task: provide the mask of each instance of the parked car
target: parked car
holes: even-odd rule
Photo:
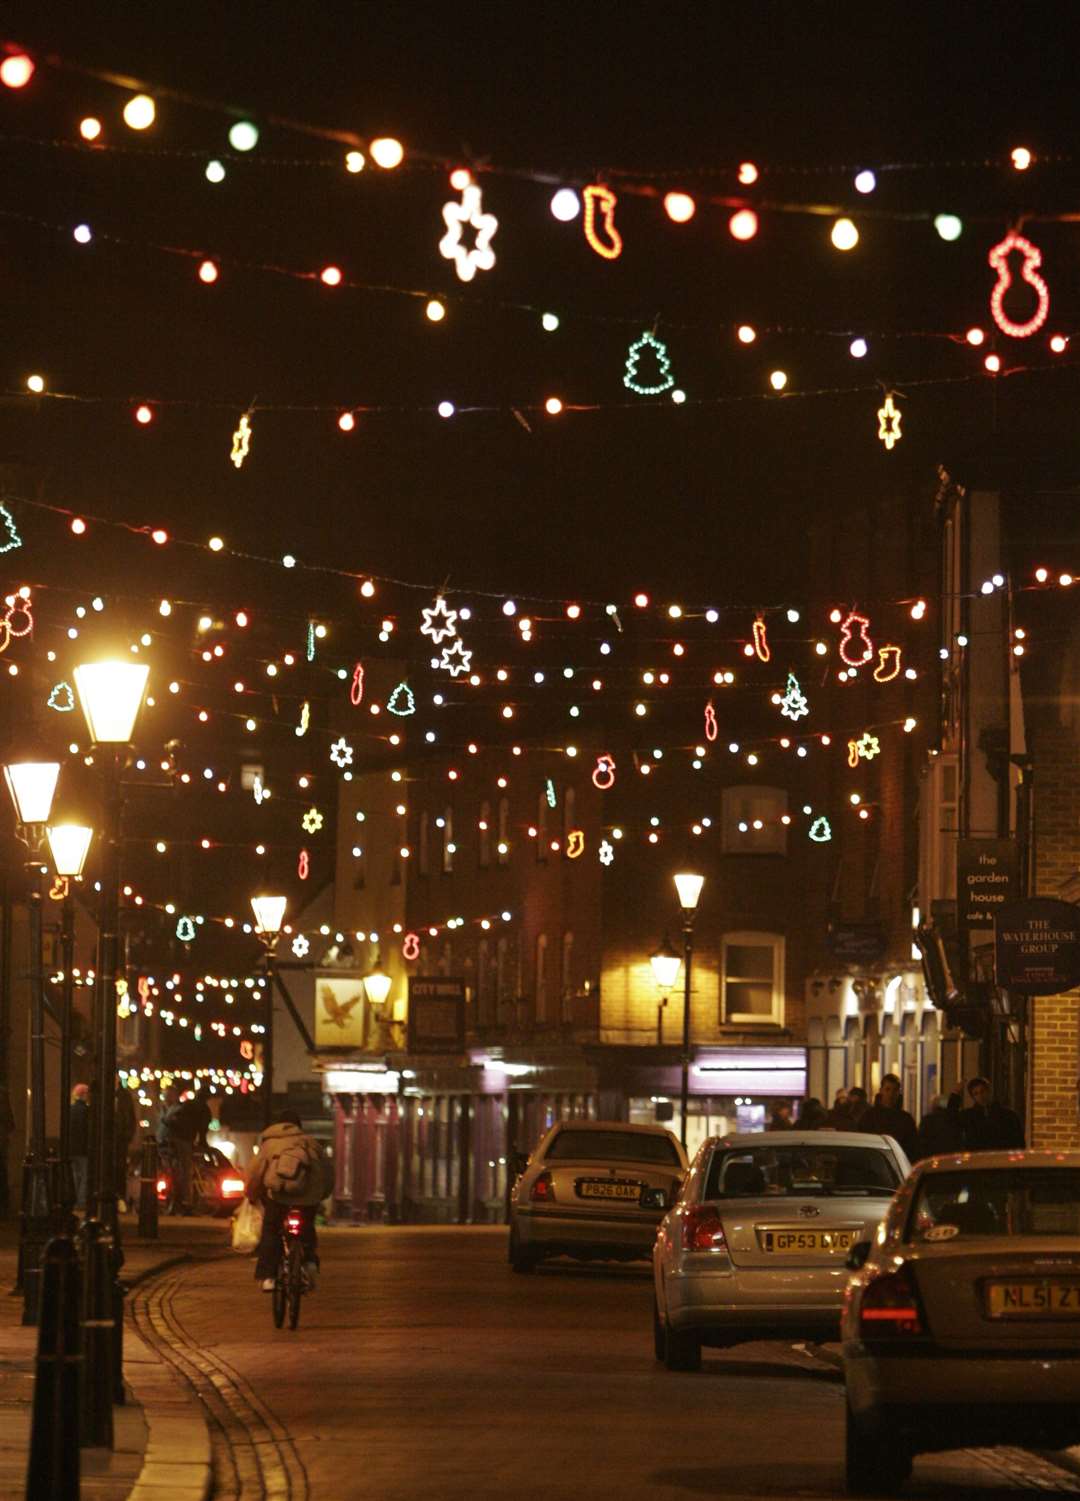
[[[194,1150],[191,1180],[191,1208],[195,1214],[216,1215],[232,1214],[242,1198],[245,1187],[245,1177],[219,1149],[209,1146]],[[166,1149],[162,1149],[159,1158],[159,1168],[156,1188],[159,1204],[165,1213],[176,1213],[179,1209],[174,1189],[174,1172],[170,1156]]]
[[[931,1158],[917,1165],[899,1192],[877,1234],[854,1247],[841,1327],[847,1399],[846,1475],[849,1489],[861,1493],[896,1489],[908,1476],[915,1453],[977,1445],[1014,1444],[1060,1449],[1080,1442],[1080,1151],[998,1151]]]
[[[510,1209],[509,1260],[515,1272],[528,1273],[545,1257],[564,1255],[579,1259],[645,1259],[649,1256],[662,1210],[642,1201],[649,1189],[673,1198],[687,1167],[686,1153],[674,1135],[663,1126],[569,1120],[556,1123],[544,1136],[512,1190]]]
[[[910,1164],[893,1138],[861,1133],[787,1130],[711,1138],[701,1146],[680,1194],[660,1224],[653,1253],[655,1354],[672,1370],[699,1369],[703,1345],[724,1346],[760,1338],[836,1338],[850,1248],[873,1233]]]

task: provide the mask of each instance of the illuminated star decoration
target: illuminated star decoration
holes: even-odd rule
[[[866,730],[857,743],[858,754],[862,759],[871,760],[880,753],[880,739]]]
[[[781,700],[781,714],[795,721],[800,717],[809,713],[808,703],[794,674],[789,672],[785,692]]]
[[[422,609],[421,634],[429,637],[434,645],[438,645],[445,640],[453,639],[457,634],[458,611],[448,609],[445,599],[442,595],[437,595],[433,606]]]
[[[341,736],[330,748],[330,759],[337,766],[342,769],[352,765],[354,756],[353,747]]]
[[[64,713],[73,711],[75,707],[73,691],[70,685],[65,681],[61,681],[52,688],[47,701],[47,707],[59,713]]]
[[[15,525],[14,520],[6,505],[0,503],[0,523],[3,529],[0,535],[0,555],[22,546],[22,540]]]
[[[232,443],[230,458],[234,466],[239,469],[248,455],[250,448],[252,429],[248,414],[246,413],[240,416],[238,425],[232,436]]]
[[[315,834],[322,829],[324,822],[323,814],[313,806],[306,811],[301,820],[301,826],[306,833]]]
[[[604,839],[599,846],[598,854],[601,865],[609,866],[613,863],[615,851],[613,846],[608,840]]]
[[[808,836],[812,842],[821,843],[830,841],[832,837],[832,831],[828,819],[823,815],[814,820],[809,831]]]
[[[293,938],[291,948],[295,957],[299,959],[306,957],[310,950],[310,943],[307,937],[303,933],[299,933]]]
[[[447,229],[438,246],[441,256],[454,261],[458,279],[468,282],[472,280],[477,270],[491,270],[495,263],[495,255],[490,243],[498,227],[498,219],[492,214],[482,212],[481,188],[473,182],[462,188],[461,204],[450,201],[444,204],[441,213]],[[476,233],[471,247],[463,242],[463,229],[467,225]]]
[[[887,451],[891,451],[901,437],[901,413],[894,403],[893,393],[889,392],[886,396],[883,405],[877,410],[878,428],[877,436],[883,443]]]
[[[433,659],[437,668],[448,672],[455,680],[458,676],[469,672],[471,668],[472,651],[466,648],[460,638],[455,638],[451,643],[444,647],[440,658]]]

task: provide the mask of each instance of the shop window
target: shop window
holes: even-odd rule
[[[786,791],[780,788],[745,785],[724,788],[722,795],[722,853],[729,854],[783,855],[787,853],[787,826],[780,821],[787,811]]]
[[[784,938],[780,935],[757,932],[732,932],[724,935],[722,942],[721,1022],[729,1024],[782,1024],[784,991]]]
[[[509,800],[504,797],[499,800],[498,810],[497,851],[498,864],[505,866],[509,863],[510,855],[509,814]]]
[[[430,818],[426,809],[420,813],[418,836],[418,852],[419,874],[427,877],[430,873]]]
[[[453,872],[455,849],[453,823],[453,809],[446,807],[442,821],[442,870],[445,875]]]
[[[491,803],[485,800],[480,804],[479,827],[479,864],[481,868],[489,868],[491,861]]]
[[[546,934],[539,934],[536,939],[535,956],[535,1014],[538,1021],[549,1021],[549,982],[547,956],[548,942]]]

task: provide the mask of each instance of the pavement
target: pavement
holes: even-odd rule
[[[125,1326],[124,1373],[127,1402],[114,1408],[114,1447],[81,1449],[81,1496],[96,1501],[196,1501],[206,1501],[211,1489],[211,1451],[204,1410],[184,1381],[154,1353],[132,1326],[130,1315]],[[10,1295],[17,1267],[17,1225],[0,1222],[0,1496],[13,1499],[24,1494],[30,1433],[37,1328],[22,1326],[22,1297]],[[131,1293],[152,1277],[196,1260],[225,1253],[228,1222],[199,1219],[162,1219],[157,1241],[140,1240],[134,1218],[125,1216],[122,1229],[125,1263],[121,1277]]]

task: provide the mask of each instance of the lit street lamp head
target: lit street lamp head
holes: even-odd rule
[[[48,827],[46,832],[55,871],[58,876],[74,879],[81,877],[94,831],[89,827],[76,824],[62,824]]]
[[[268,947],[272,947],[279,935],[283,924],[287,900],[286,896],[274,895],[257,895],[250,898],[255,920],[255,932]]]
[[[682,961],[680,956],[672,947],[666,934],[661,945],[650,957],[650,963],[655,981],[659,989],[666,994],[675,984]]]
[[[705,879],[703,875],[689,872],[681,872],[674,875],[674,880],[680,905],[685,915],[692,915],[696,910],[703,885]]]
[[[19,825],[24,829],[35,831],[39,842],[43,826],[48,823],[60,767],[59,763],[44,756],[37,757],[25,755],[13,758],[4,764],[4,773]]]
[[[376,1006],[384,1004],[387,999],[393,983],[391,976],[382,969],[380,958],[377,955],[373,972],[363,977],[363,985],[366,997],[371,1004]]]
[[[76,666],[73,676],[92,742],[99,745],[107,744],[122,745],[130,742],[146,689],[149,672],[148,664],[113,660]]]

